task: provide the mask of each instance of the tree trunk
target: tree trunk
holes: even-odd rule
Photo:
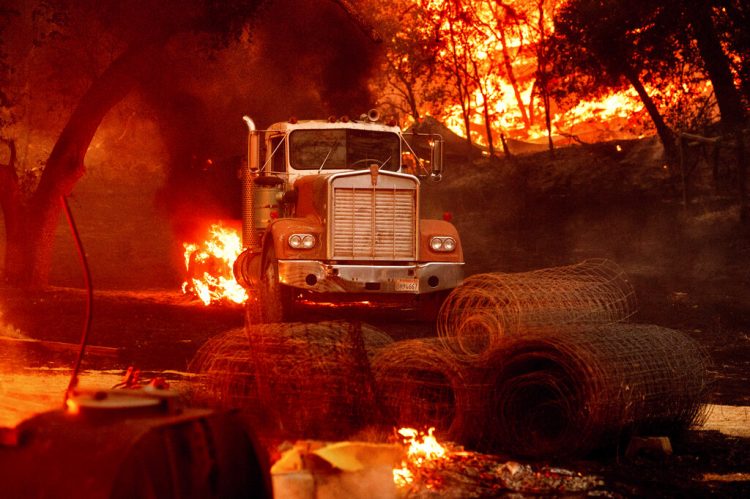
[[[489,100],[487,92],[485,88],[482,84],[481,78],[479,74],[479,69],[476,60],[472,59],[473,78],[482,97],[483,103],[482,110],[487,138],[487,146],[490,159],[495,157],[495,152],[494,143],[492,135],[492,126],[489,108]]]
[[[545,118],[545,123],[547,134],[548,148],[550,155],[554,160],[555,155],[554,148],[554,143],[552,137],[551,117],[550,108],[550,98],[547,89],[546,81],[541,90],[544,108]]]
[[[471,109],[470,104],[463,99],[461,101],[462,114],[466,136],[466,141],[467,155],[471,154],[473,143],[472,144],[470,124],[471,126],[470,115]]]
[[[525,130],[528,132],[530,128],[531,124],[519,87],[511,62],[506,43],[506,39],[504,31],[501,28],[500,33],[500,38],[502,54],[505,70],[510,84],[513,89],[515,99],[523,121]]]
[[[741,27],[750,25],[750,6],[745,2],[737,2],[730,0],[725,0],[717,3],[717,7],[725,11],[725,19],[731,19],[735,31],[730,49],[739,55],[739,60],[731,61],[730,62],[740,78],[740,89],[746,102],[750,102],[750,57],[740,55],[742,54],[747,54],[750,42],[750,35],[746,30]]]
[[[544,15],[544,0],[542,0],[537,3],[538,12],[539,16],[538,21],[538,26],[540,38],[537,50],[537,78],[534,85],[539,85],[542,101],[544,108],[546,132],[547,131],[548,146],[551,158],[555,157],[552,135],[550,102],[548,81],[547,60],[547,46]],[[533,116],[529,121],[533,124]],[[532,89],[532,96],[535,94]],[[533,104],[530,109],[533,111]]]
[[[470,91],[468,87],[468,80],[465,60],[459,60],[457,49],[458,45],[456,39],[456,34],[452,22],[449,22],[449,31],[451,43],[451,48],[450,48],[453,66],[450,70],[452,71],[456,79],[456,83],[460,105],[461,105],[462,113],[466,135],[466,142],[467,156],[471,156],[472,147],[472,143],[470,127],[471,109],[470,96]],[[467,45],[460,45],[464,47]]]
[[[403,88],[399,87],[400,86],[391,80],[391,84],[393,85],[406,101],[411,115],[417,123],[420,122],[421,118],[418,107],[417,100],[414,90],[414,84],[406,78],[402,71],[399,70],[390,58],[387,62],[391,70],[396,76],[396,80],[402,84]]]
[[[414,94],[413,88],[410,86],[406,88],[408,88],[408,98],[407,100],[410,107],[411,112],[412,116],[415,121],[415,123],[419,123],[421,120],[421,115],[418,108],[416,97]]]
[[[721,123],[724,134],[733,138],[736,144],[735,153],[735,159],[738,175],[738,195],[740,207],[740,218],[745,223],[750,222],[750,212],[747,201],[747,169],[745,161],[744,139],[742,129],[745,119],[745,115],[741,95],[734,83],[729,60],[722,47],[712,19],[712,8],[708,1],[697,0],[687,0],[687,11],[701,57],[713,86],[721,117]]]
[[[687,0],[687,11],[701,57],[713,86],[721,116],[721,120],[726,132],[731,133],[733,129],[744,122],[744,115],[741,97],[735,86],[728,58],[723,50],[712,20],[712,11],[709,3],[702,0]]]
[[[670,128],[667,126],[656,105],[646,90],[639,78],[630,66],[623,64],[622,73],[637,92],[655,126],[658,135],[663,145],[667,159],[670,163],[674,161],[677,156],[677,150],[674,135]]]
[[[47,285],[51,266],[54,235],[60,212],[60,197],[69,195],[78,179],[85,173],[84,156],[97,129],[107,112],[128,94],[132,88],[155,70],[167,37],[162,36],[132,45],[112,63],[92,85],[80,101],[61,133],[48,159],[38,187],[29,201],[25,230],[21,242],[25,248],[20,263],[6,269],[10,280],[18,284],[39,287]]]
[[[16,171],[17,152],[14,140],[3,140],[8,146],[10,152],[8,165],[0,165],[0,205],[3,211],[6,234],[6,249],[4,263],[6,278],[8,273],[8,269],[12,269],[20,260],[23,253],[23,247],[21,243],[23,223],[23,199]]]
[[[486,96],[482,92],[484,100],[483,109],[483,113],[485,124],[485,128],[487,135],[487,146],[490,159],[495,157],[495,152],[494,141],[492,135],[492,127],[491,120],[489,112],[489,106],[486,99]]]

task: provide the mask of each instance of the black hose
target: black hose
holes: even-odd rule
[[[69,226],[75,242],[81,266],[83,270],[85,284],[87,292],[87,297],[85,317],[85,321],[80,342],[80,347],[70,381],[65,393],[64,405],[66,405],[71,393],[78,384],[78,376],[84,355],[90,329],[91,323],[93,300],[93,290],[90,271],[87,260],[79,234],[71,211],[66,197],[62,194],[60,198]]]

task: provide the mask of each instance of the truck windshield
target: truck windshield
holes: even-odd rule
[[[299,170],[366,169],[375,163],[383,170],[397,171],[399,167],[400,153],[400,141],[397,134],[389,132],[354,129],[332,129],[322,130],[295,130],[290,135],[290,162],[292,167]]]

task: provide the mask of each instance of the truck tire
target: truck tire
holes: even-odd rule
[[[267,323],[285,322],[292,320],[293,310],[293,294],[292,289],[279,282],[278,271],[278,263],[273,244],[269,244],[264,253],[263,264],[263,271],[261,277],[259,302],[260,308],[260,315],[262,322]]]

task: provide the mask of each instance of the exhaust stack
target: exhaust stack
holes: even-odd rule
[[[254,189],[255,191],[254,180],[258,174],[260,162],[259,151],[260,153],[260,137],[253,120],[247,116],[242,117],[248,127],[248,135],[247,158],[241,173],[242,183],[242,244],[244,248],[259,251],[260,244],[255,224]]]

